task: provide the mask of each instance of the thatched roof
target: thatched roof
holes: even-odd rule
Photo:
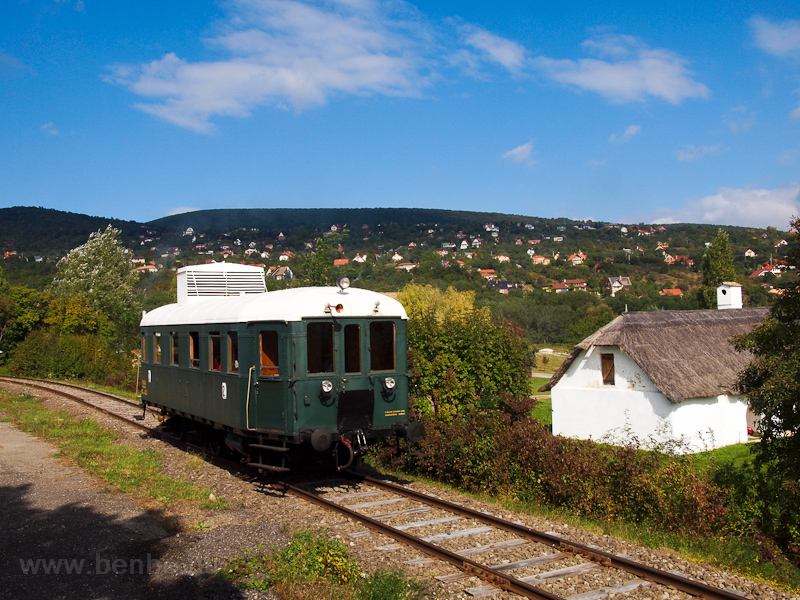
[[[710,397],[733,392],[738,373],[751,362],[751,354],[737,352],[731,343],[732,336],[750,331],[769,314],[769,308],[749,308],[747,309],[638,312],[626,312],[579,343],[548,383],[541,387],[540,391],[548,391],[556,384],[581,352],[593,346],[616,346],[633,359],[651,379],[655,385],[671,402],[678,403],[690,398]]]

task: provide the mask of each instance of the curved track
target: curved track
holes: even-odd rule
[[[345,473],[351,483],[343,494],[331,487],[331,480],[317,485],[295,484],[259,475],[255,470],[233,461],[213,457],[214,461],[226,468],[275,484],[283,490],[361,522],[371,530],[413,547],[436,560],[444,560],[463,572],[438,578],[444,583],[456,583],[476,575],[487,584],[463,590],[472,597],[490,596],[502,590],[530,598],[550,600],[594,600],[614,595],[622,595],[642,587],[664,585],[692,596],[717,600],[739,600],[743,594],[717,588],[616,555],[513,522],[395,484],[355,473]],[[183,447],[190,446],[161,431],[155,411],[143,411],[142,405],[117,396],[68,384],[28,379],[0,378],[2,382],[51,392],[91,408],[159,438]],[[495,564],[487,565],[474,558],[486,553],[508,552],[508,557]],[[569,580],[571,588],[583,590],[566,596],[557,595],[560,581]],[[480,536],[482,543],[475,545],[467,541]],[[440,532],[424,536],[433,527]],[[415,520],[419,514],[425,514],[422,520]],[[653,597],[662,595],[653,589]],[[418,536],[410,531],[424,532]],[[384,512],[389,505],[393,510]]]

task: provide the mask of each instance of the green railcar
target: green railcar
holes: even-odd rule
[[[141,323],[142,349],[142,399],[148,405],[160,408],[180,436],[190,429],[200,432],[213,452],[228,448],[246,457],[250,463],[270,471],[284,472],[298,455],[332,455],[340,467],[348,466],[375,438],[392,436],[414,442],[425,434],[419,422],[409,422],[407,357],[407,316],[400,302],[379,293],[353,288],[309,287],[168,305],[144,314]]]

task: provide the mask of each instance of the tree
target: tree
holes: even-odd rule
[[[337,254],[339,245],[348,235],[348,231],[346,229],[341,232],[329,233],[321,237],[316,239],[314,252],[302,264],[300,269],[302,278],[308,281],[308,285],[319,286],[331,285],[334,256]]]
[[[761,442],[756,446],[759,484],[770,499],[769,510],[760,515],[761,526],[787,544],[800,545],[800,279],[785,286],[765,321],[753,331],[734,339],[738,350],[751,352],[754,360],[739,374],[738,389],[747,395],[751,411],[761,417]],[[800,247],[796,242],[786,256],[791,267],[800,268]],[[800,230],[800,218],[796,217],[791,222],[796,241]]]
[[[768,318],[752,332],[736,338],[737,349],[750,351],[754,355],[753,362],[739,375],[739,389],[748,395],[751,411],[763,416],[761,425],[762,441],[758,450],[763,460],[775,460],[783,474],[796,481],[800,480],[800,384],[800,289],[800,279],[784,288],[776,301]],[[800,246],[795,245],[787,255],[789,265],[800,268]],[[800,218],[795,218],[791,223],[796,232],[800,229]]]
[[[403,303],[409,316],[409,331],[408,335],[410,368],[416,375],[412,383],[412,397],[421,412],[446,423],[477,410],[502,408],[507,401],[526,399],[529,395],[528,371],[532,357],[520,334],[506,323],[494,319],[489,308],[475,306],[473,292],[457,292],[452,288],[442,291],[431,286],[408,285],[397,298]]]
[[[92,308],[114,324],[118,341],[126,345],[132,344],[138,324],[140,305],[138,290],[139,280],[138,276],[133,270],[119,239],[120,231],[109,226],[105,230],[92,233],[86,243],[70,251],[58,264],[58,272],[49,289],[57,296],[81,295],[88,301]]]
[[[704,255],[701,263],[702,277],[701,287],[698,293],[698,298],[701,308],[717,309],[717,286],[726,281],[735,281],[736,273],[733,264],[733,259],[727,232],[720,228],[710,247]]]

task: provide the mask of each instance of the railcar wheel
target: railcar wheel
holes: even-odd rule
[[[187,436],[188,428],[188,424],[187,420],[180,416],[175,415],[170,419],[172,429],[175,435],[179,441],[185,441]]]
[[[209,427],[206,432],[206,448],[211,455],[216,457],[221,455],[224,449],[223,434],[220,432]]]

